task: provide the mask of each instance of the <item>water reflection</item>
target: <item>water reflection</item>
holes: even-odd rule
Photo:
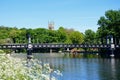
[[[120,64],[118,59],[111,58],[113,59],[102,59],[98,62],[100,63],[99,68],[100,80],[120,80],[120,76],[119,78],[120,74]]]
[[[112,75],[113,79],[116,79],[116,75],[115,77],[116,73],[115,75],[116,70],[115,65],[115,59],[113,57],[111,60],[111,77]]]
[[[53,68],[57,70],[58,69],[62,72],[63,76],[58,76],[58,80],[120,80],[120,65],[119,60],[113,59],[115,58],[109,59],[103,59],[95,58],[97,59],[93,58],[89,59],[83,58],[67,58],[63,57],[63,55],[54,54],[50,55],[52,54],[34,54],[35,56],[43,62],[46,63],[50,63],[51,68]]]

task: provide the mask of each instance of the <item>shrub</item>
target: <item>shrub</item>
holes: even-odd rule
[[[50,68],[49,64],[43,64],[42,66],[42,62],[41,62],[37,60],[28,60],[30,61],[26,60],[23,60],[18,58],[14,58],[10,56],[4,55],[0,55],[0,80],[55,80],[57,79],[53,76],[51,76],[51,72],[54,71]]]

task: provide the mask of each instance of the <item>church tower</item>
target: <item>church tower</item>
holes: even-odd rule
[[[48,22],[48,29],[50,30],[54,30],[54,22]]]

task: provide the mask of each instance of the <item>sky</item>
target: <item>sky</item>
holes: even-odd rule
[[[53,22],[55,23],[54,28],[55,30],[59,29],[60,26],[62,26],[65,28],[71,29],[71,28],[78,31],[83,32],[88,29],[93,29],[91,30],[96,31],[99,26],[98,24],[97,26],[97,22],[101,16],[104,16],[106,11],[109,10],[120,10],[120,0],[0,0],[0,25],[11,27],[24,28],[33,28],[31,29],[40,28],[48,28],[48,22]]]

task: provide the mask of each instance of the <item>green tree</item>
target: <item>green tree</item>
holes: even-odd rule
[[[16,42],[16,38],[19,37],[20,37],[21,31],[15,28],[11,29],[11,31],[9,32],[9,36],[12,40],[14,44]]]
[[[54,30],[48,30],[48,34],[47,38],[48,36],[47,41],[49,43],[58,43],[58,37],[59,39],[58,34],[58,32]]]
[[[9,33],[11,29],[11,28],[3,26],[0,26],[0,39],[4,39],[9,38]]]
[[[89,29],[85,31],[84,39],[84,43],[90,44],[94,44],[95,42],[95,32],[90,29]]]
[[[99,37],[104,37],[108,35],[112,35],[117,38],[120,39],[120,34],[119,36],[120,32],[120,10],[109,10],[105,12],[105,16],[100,17],[99,21],[98,19],[98,24],[100,27],[99,26],[97,33],[98,31]]]
[[[83,34],[77,31],[75,31],[70,34],[70,38],[73,44],[74,43],[78,43],[78,44],[83,42]]]
[[[65,42],[67,39],[67,35],[65,29],[62,27],[61,26],[58,30],[58,34],[57,32],[58,36],[58,39],[59,43],[65,43]]]

